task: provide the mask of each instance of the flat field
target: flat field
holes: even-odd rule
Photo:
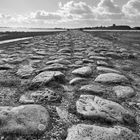
[[[98,37],[112,41],[118,43],[122,43],[126,45],[128,45],[128,47],[132,47],[132,49],[136,49],[140,50],[140,31],[89,31],[89,33],[90,33],[94,36],[98,36]]]

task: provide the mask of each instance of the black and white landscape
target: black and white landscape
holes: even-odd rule
[[[72,1],[68,0],[11,0],[0,0],[0,140],[140,140],[140,25],[140,0],[76,0]]]

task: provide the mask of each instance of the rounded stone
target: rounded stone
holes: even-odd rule
[[[52,71],[65,70],[68,68],[62,64],[57,63],[53,63],[53,64],[47,66],[40,70],[41,71],[50,71],[51,70]]]
[[[87,66],[83,67],[76,69],[73,71],[72,70],[72,74],[83,76],[88,76],[92,74],[92,70],[91,67]]]
[[[97,83],[89,85],[86,85],[82,86],[79,90],[79,91],[83,91],[87,93],[89,93],[95,95],[103,95],[101,94],[105,93],[106,90],[105,89],[103,86]]]
[[[129,83],[128,79],[123,75],[122,75],[115,73],[105,73],[107,74],[102,74],[98,75],[96,79],[95,78],[95,82],[108,83],[119,83],[124,82],[125,83]]]
[[[39,105],[24,105],[16,107],[6,106],[1,106],[0,109],[0,119],[2,123],[1,127],[0,128],[0,134],[13,134],[24,135],[39,134],[43,133],[48,127],[50,122],[50,117],[48,112],[43,106]]]
[[[79,99],[78,101],[77,99],[76,106],[77,112],[83,116],[84,117],[93,120],[97,119],[101,119],[101,118],[108,121],[113,122],[118,122],[123,123],[125,118],[124,117],[125,115],[131,117],[132,117],[132,114],[122,106],[119,104],[115,102],[101,98],[97,96],[89,95],[81,95]]]
[[[46,72],[42,72],[35,77],[33,79],[31,83],[32,87],[34,85],[38,85],[36,86],[41,85],[48,83],[53,80],[55,79],[64,80],[65,76],[62,72],[58,71],[44,71]]]
[[[66,139],[67,140],[139,140],[139,137],[133,132],[129,129],[124,127],[119,126],[109,127],[103,127],[94,125],[82,124],[77,124],[79,125],[75,125],[68,129],[68,135]]]
[[[16,73],[17,75],[23,78],[29,78],[27,77],[31,76],[32,72],[33,74],[34,69],[29,65],[23,65],[25,66],[21,66]]]
[[[134,89],[128,86],[117,86],[113,87],[113,90],[116,95],[119,99],[124,99],[129,98],[135,95],[136,93],[135,94]]]
[[[100,60],[98,62],[97,60],[97,65],[100,66],[109,66],[109,64],[107,62]]]
[[[98,56],[91,56],[88,58],[96,60],[107,60],[107,58],[106,57]]]
[[[115,73],[120,73],[120,71],[110,68],[101,66],[98,66],[97,69],[98,72],[108,73],[112,73],[110,72]]]
[[[78,84],[83,81],[86,81],[86,79],[84,78],[77,77],[73,79],[68,83],[72,85]]]
[[[45,103],[51,102],[55,102],[61,100],[61,96],[56,93],[53,91],[47,88],[44,89],[35,91],[30,91],[25,94],[21,96],[19,102],[24,104],[27,103],[25,104],[29,103],[28,104],[34,103],[47,102]]]

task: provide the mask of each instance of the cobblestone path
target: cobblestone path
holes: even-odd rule
[[[25,41],[25,40],[7,45],[1,45],[0,50],[0,130],[1,139],[12,140],[33,140],[37,139],[42,140],[139,140],[140,106],[140,53],[120,45],[97,37],[93,37],[92,34],[79,31],[73,30],[71,31],[63,32],[56,34],[33,38]]]

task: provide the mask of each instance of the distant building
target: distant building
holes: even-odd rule
[[[113,30],[111,29],[116,30],[131,30],[131,27],[127,25],[117,25],[113,24],[112,26],[105,27],[108,29]]]
[[[116,24],[113,24],[113,27],[116,27]]]
[[[131,28],[130,26],[126,25],[118,25],[114,24],[111,26],[105,26],[107,27],[103,26],[90,27],[78,28],[80,30],[84,29],[89,30],[93,30],[91,29],[96,30],[140,30],[140,27],[135,27]]]

